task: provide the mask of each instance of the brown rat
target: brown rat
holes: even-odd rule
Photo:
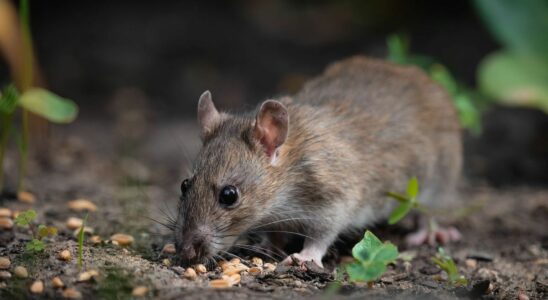
[[[294,256],[301,261],[314,261],[319,265],[328,248],[340,234],[356,229],[361,229],[387,217],[393,208],[394,202],[386,196],[388,191],[402,191],[411,177],[416,176],[421,184],[420,201],[432,205],[442,205],[453,192],[461,170],[461,145],[460,128],[455,110],[447,93],[420,70],[414,67],[400,66],[364,57],[355,57],[335,63],[327,68],[323,75],[308,82],[298,94],[278,100],[267,100],[253,113],[238,115],[217,112],[208,91],[201,95],[198,106],[198,118],[202,131],[203,146],[195,163],[192,177],[182,183],[182,194],[176,225],[174,231],[177,251],[182,258],[192,260],[206,258],[225,253],[235,242],[238,237],[250,232],[265,230],[294,232],[305,237],[303,249]]]

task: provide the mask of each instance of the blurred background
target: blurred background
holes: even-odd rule
[[[546,60],[546,42],[534,40],[547,32],[547,1],[407,1],[403,0],[283,1],[266,0],[208,1],[57,1],[30,1],[30,23],[36,60],[44,86],[54,93],[73,100],[79,107],[79,116],[72,125],[55,127],[53,131],[74,130],[84,139],[93,136],[98,145],[106,145],[118,139],[112,132],[133,136],[134,142],[146,140],[145,150],[154,162],[175,169],[180,161],[181,143],[191,157],[199,145],[195,131],[195,108],[199,95],[206,89],[211,90],[218,108],[238,111],[254,108],[256,104],[267,98],[296,92],[305,81],[319,74],[332,61],[359,54],[389,59],[397,63],[418,64],[449,89],[461,114],[466,138],[466,171],[469,178],[500,186],[520,184],[548,184],[548,126],[546,90],[546,70],[537,70]],[[6,59],[0,59],[0,87],[9,84],[13,75]],[[2,0],[17,8],[20,1]],[[517,82],[523,84],[510,91],[506,88]]]

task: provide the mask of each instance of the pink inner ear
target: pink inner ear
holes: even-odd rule
[[[277,148],[284,143],[287,135],[288,123],[288,119],[287,112],[284,106],[278,102],[272,101],[268,101],[263,104],[258,115],[255,131],[256,137],[260,142],[264,148],[265,153],[268,157],[272,157]]]

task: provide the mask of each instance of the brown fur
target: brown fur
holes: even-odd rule
[[[388,216],[394,201],[386,197],[387,191],[404,191],[408,180],[413,176],[417,176],[421,185],[421,200],[433,205],[441,204],[452,194],[461,170],[461,147],[460,130],[455,110],[447,93],[417,68],[393,65],[382,61],[363,57],[352,57],[329,66],[323,75],[307,83],[297,95],[280,99],[287,108],[289,119],[289,130],[286,141],[278,148],[279,157],[275,165],[271,164],[260,142],[254,135],[256,112],[248,115],[236,116],[221,114],[214,128],[203,138],[204,144],[196,162],[192,179],[192,187],[181,202],[175,237],[180,250],[186,239],[199,235],[206,240],[205,256],[228,248],[234,237],[250,231],[264,229],[263,225],[271,223],[284,230],[290,230],[309,236],[311,245],[321,239],[320,253],[341,233],[350,229],[361,227]],[[221,208],[216,201],[219,191],[226,184],[236,185],[240,192],[240,204],[231,209]]]

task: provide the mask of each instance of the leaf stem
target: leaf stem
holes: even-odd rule
[[[5,154],[7,146],[9,140],[9,136],[11,128],[11,124],[13,116],[13,114],[7,114],[1,116],[2,122],[2,126],[0,134],[0,194],[3,190],[4,186],[4,171],[3,166]]]

